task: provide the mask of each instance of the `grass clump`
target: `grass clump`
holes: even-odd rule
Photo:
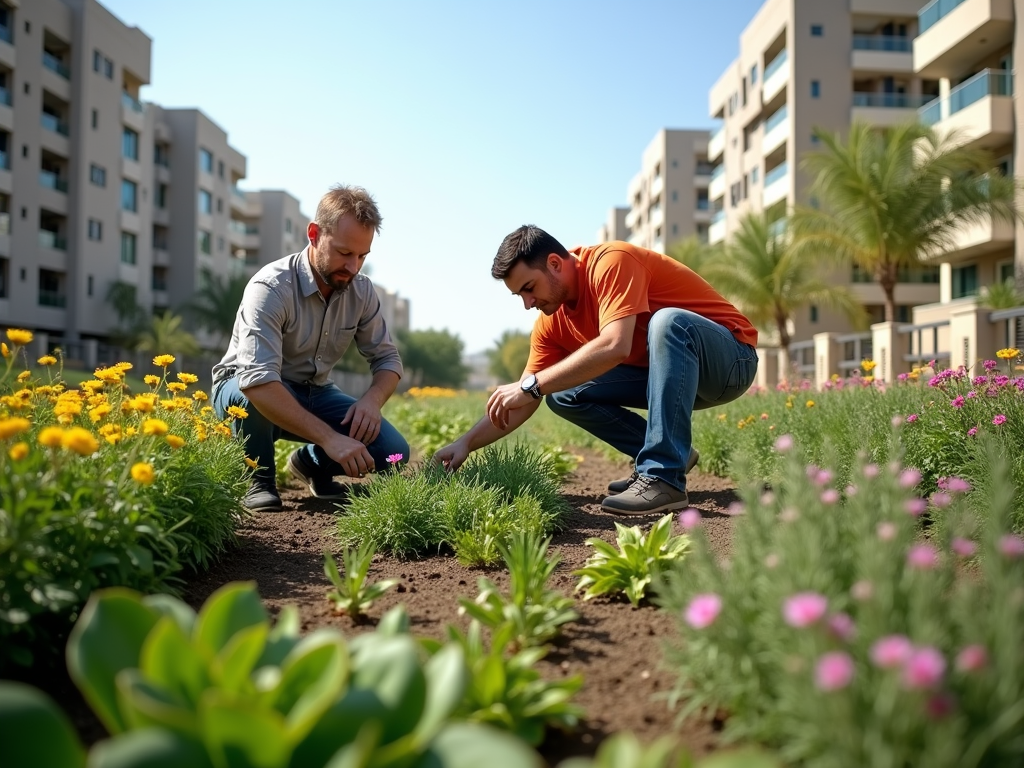
[[[493,444],[474,456],[461,471],[461,475],[469,482],[476,482],[500,490],[505,501],[512,502],[517,497],[528,495],[536,499],[547,518],[543,532],[556,529],[569,506],[560,493],[556,472],[543,452],[527,444],[520,442],[511,445],[500,443]]]

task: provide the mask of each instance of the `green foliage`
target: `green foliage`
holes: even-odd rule
[[[992,310],[1009,309],[1024,306],[1024,292],[1017,288],[1017,281],[1012,278],[1008,278],[1000,282],[996,282],[983,289],[979,304]]]
[[[195,320],[198,326],[216,335],[225,346],[230,338],[236,315],[248,283],[248,277],[244,273],[230,276],[226,279],[219,275],[214,275],[204,283],[183,310]]]
[[[432,386],[458,388],[464,383],[469,371],[462,362],[462,357],[464,345],[461,339],[446,330],[425,330],[417,331],[400,329],[397,334],[398,343],[405,369],[420,374],[422,386]]]
[[[550,540],[541,540],[536,534],[519,534],[513,537],[510,545],[498,544],[501,555],[510,573],[510,593],[506,598],[493,582],[483,576],[478,581],[480,593],[474,602],[460,597],[460,610],[492,631],[492,637],[506,638],[513,649],[541,646],[558,636],[562,625],[577,619],[579,615],[573,608],[573,601],[556,590],[547,589],[547,583],[561,558],[557,555],[546,557]]]
[[[710,245],[703,242],[696,235],[676,241],[668,247],[666,255],[703,276],[705,268],[721,258],[723,249],[721,244]]]
[[[485,489],[489,501],[482,507],[449,507],[456,515],[449,515],[448,538],[460,563],[467,567],[492,565],[501,558],[501,545],[510,541],[515,533],[537,533],[550,529],[550,521],[537,500],[528,495],[518,496],[509,504],[501,502],[497,489]],[[468,520],[466,513],[472,511]]]
[[[753,748],[719,752],[696,762],[686,752],[680,753],[675,739],[671,737],[661,737],[645,747],[631,732],[620,732],[601,743],[594,758],[574,758],[561,762],[557,768],[782,768],[781,762],[764,752]]]
[[[195,337],[183,327],[183,317],[169,312],[153,315],[138,333],[134,345],[135,349],[156,354],[167,354],[169,350],[173,350],[175,354],[186,356],[194,356],[199,354],[200,350],[199,344]]]
[[[673,513],[659,519],[645,536],[639,526],[626,527],[616,522],[616,542],[619,549],[598,538],[588,538],[587,543],[597,551],[587,559],[584,568],[574,571],[580,578],[576,591],[585,589],[584,600],[603,595],[624,592],[634,607],[638,607],[653,579],[672,563],[682,558],[689,548],[689,538],[684,535],[673,536]]]
[[[329,552],[325,552],[325,573],[335,588],[327,595],[335,604],[336,611],[345,613],[354,618],[370,608],[373,602],[398,583],[398,580],[388,579],[367,585],[366,580],[375,551],[371,543],[365,542],[358,547],[344,547],[342,553],[344,576],[340,573],[335,560]]]
[[[535,754],[522,743],[483,725],[452,722],[471,685],[464,650],[457,643],[440,648],[422,665],[417,643],[406,634],[409,619],[398,609],[384,618],[378,631],[348,643],[338,631],[324,628],[304,638],[299,636],[297,611],[287,609],[274,627],[251,584],[228,584],[212,595],[197,614],[184,603],[166,596],[143,597],[126,589],[97,591],[90,599],[68,643],[68,666],[71,677],[112,737],[94,746],[88,764],[107,768],[149,768],[167,766],[279,768],[329,766],[445,766],[467,768],[480,764],[481,755],[498,768],[530,768],[540,764]],[[19,730],[17,753],[5,737],[5,758],[15,758],[13,765],[82,766],[83,749],[51,700],[15,684],[0,683],[0,735]]]
[[[527,494],[537,500],[545,514],[549,516],[548,526],[556,526],[568,509],[568,505],[560,493],[555,471],[545,454],[522,442],[510,445],[503,441],[487,447],[481,452],[475,453],[459,473],[468,482],[474,482],[499,489],[507,502]]]
[[[424,456],[429,457],[442,447],[456,440],[471,427],[474,421],[468,413],[462,413],[441,405],[426,406],[416,398],[393,398],[386,413],[386,418],[403,434],[413,447],[421,451]]]
[[[507,382],[518,381],[524,372],[528,360],[530,348],[530,334],[519,331],[506,330],[495,343],[495,347],[487,352],[490,373],[499,379],[503,383]]]
[[[747,480],[741,493],[747,511],[734,525],[732,551],[727,562],[716,559],[700,529],[696,529],[694,553],[667,570],[657,588],[662,606],[678,619],[679,637],[668,657],[680,676],[676,694],[685,702],[684,717],[727,710],[724,738],[775,744],[786,763],[814,767],[851,765],[1004,766],[1024,761],[1024,676],[1024,601],[1019,590],[1024,576],[1024,541],[1007,533],[1013,491],[995,441],[986,440],[994,472],[986,503],[991,513],[978,524],[961,493],[931,499],[952,521],[944,530],[923,535],[916,517],[919,474],[859,460],[844,494],[837,493],[837,474],[808,466],[798,449],[783,455],[780,481],[768,495],[757,481]]]

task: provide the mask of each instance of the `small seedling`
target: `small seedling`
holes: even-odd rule
[[[330,553],[325,551],[325,559],[324,572],[336,589],[328,593],[328,598],[335,603],[335,610],[340,613],[345,613],[354,618],[370,608],[373,602],[397,584],[399,580],[389,579],[366,585],[366,579],[375,550],[371,543],[365,542],[356,548],[350,547],[343,548],[342,553],[344,576],[339,572],[336,562]]]
[[[672,536],[673,514],[668,514],[655,523],[650,532],[645,536],[637,525],[628,528],[616,522],[616,541],[618,549],[599,538],[591,538],[586,541],[597,550],[586,562],[584,567],[573,574],[582,577],[575,590],[587,589],[584,595],[585,600],[601,595],[625,592],[633,606],[637,607],[653,577],[673,561],[682,557],[689,548],[690,540],[686,535]]]

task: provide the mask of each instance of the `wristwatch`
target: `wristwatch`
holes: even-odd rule
[[[531,374],[522,380],[521,384],[521,388],[524,392],[528,392],[534,399],[540,399],[542,395],[539,388],[539,384],[537,378],[534,374]]]

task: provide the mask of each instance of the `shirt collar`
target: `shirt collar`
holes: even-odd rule
[[[307,245],[298,255],[297,273],[299,277],[300,285],[303,296],[307,297],[319,292],[319,288],[314,277],[312,269],[309,260],[309,246]]]

